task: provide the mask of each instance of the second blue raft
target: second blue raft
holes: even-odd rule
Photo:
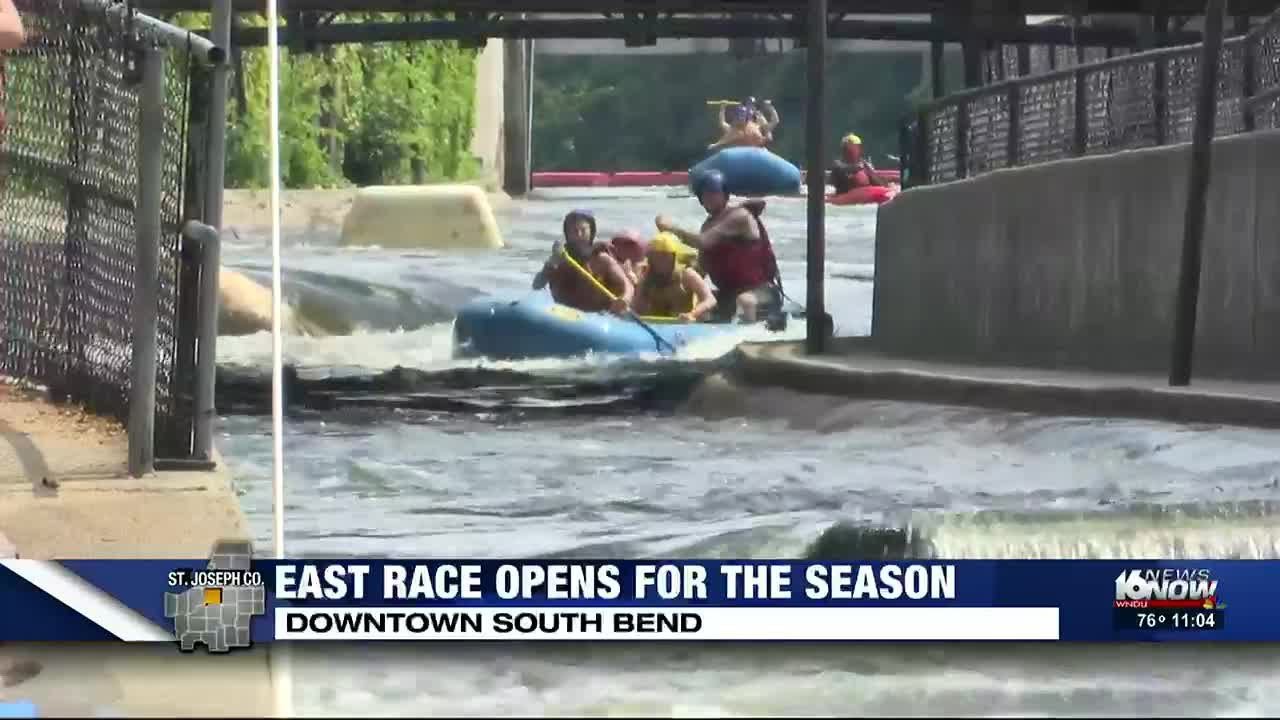
[[[726,324],[651,322],[648,326],[669,345],[663,345],[648,331],[633,320],[604,313],[586,313],[554,302],[547,293],[538,293],[515,298],[486,297],[473,300],[460,307],[455,320],[453,334],[455,355],[462,357],[484,357],[504,360],[555,357],[574,357],[594,353],[612,354],[669,353],[672,347],[678,349],[693,341],[740,330],[741,326]]]
[[[699,163],[689,170],[690,183],[695,183],[700,176],[711,170],[718,170],[724,175],[728,192],[735,195],[757,196],[791,194],[799,193],[802,183],[802,173],[796,166],[766,149],[751,147],[735,147],[724,149]]]

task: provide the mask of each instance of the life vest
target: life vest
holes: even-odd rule
[[[737,294],[775,282],[778,276],[777,262],[765,227],[758,214],[748,209],[759,228],[760,236],[758,241],[750,241],[745,238],[727,238],[717,243],[708,250],[703,250],[700,256],[702,267],[715,285],[723,293]]]
[[[863,160],[851,163],[846,160],[836,162],[831,174],[832,184],[837,194],[844,193],[856,188],[873,185],[876,172],[870,162]]]
[[[553,299],[558,303],[586,312],[601,312],[607,310],[611,301],[599,288],[568,262],[563,259],[549,275],[548,282]],[[613,287],[608,279],[595,277],[601,284],[607,287],[616,296],[621,297],[625,288]],[[592,248],[590,258],[608,250],[605,246],[599,244]],[[590,273],[589,261],[577,261],[583,269]]]
[[[877,177],[877,172],[873,165],[867,160],[863,159],[858,162],[854,168],[854,182],[860,186],[864,185],[869,186],[874,185]],[[860,175],[866,183],[857,183]]]
[[[697,297],[693,290],[684,285],[684,272],[688,267],[680,263],[676,263],[670,281],[662,286],[655,282],[652,274],[645,277],[643,288],[644,306],[646,314],[654,316],[672,317],[692,311],[696,307]]]

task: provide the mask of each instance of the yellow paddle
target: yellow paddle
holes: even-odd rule
[[[617,296],[613,293],[587,270],[583,267],[568,253],[567,249],[562,248],[561,253],[564,258],[571,266],[585,277],[611,301],[617,301]],[[661,345],[666,345],[674,354],[678,350],[661,336],[634,312],[629,309],[625,313],[649,333],[655,340],[661,350]]]

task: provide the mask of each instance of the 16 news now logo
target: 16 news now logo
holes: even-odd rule
[[[1209,610],[1226,608],[1224,604],[1217,601],[1218,582],[1207,569],[1168,569],[1129,570],[1121,572],[1115,580],[1115,608],[1200,608]]]

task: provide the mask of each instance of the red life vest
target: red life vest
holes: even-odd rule
[[[548,282],[553,299],[558,303],[586,312],[601,312],[607,310],[611,301],[599,288],[568,262],[563,260],[549,275]],[[608,279],[596,278],[616,296],[621,297],[624,289],[612,286]],[[607,252],[607,247],[598,243],[592,250],[591,257],[603,252]],[[590,272],[587,262],[580,262],[581,266]]]
[[[777,278],[778,272],[776,260],[767,231],[758,215],[753,212],[752,217],[759,226],[760,236],[759,241],[748,241],[744,238],[724,239],[701,253],[702,265],[718,290],[737,294],[769,284]]]

